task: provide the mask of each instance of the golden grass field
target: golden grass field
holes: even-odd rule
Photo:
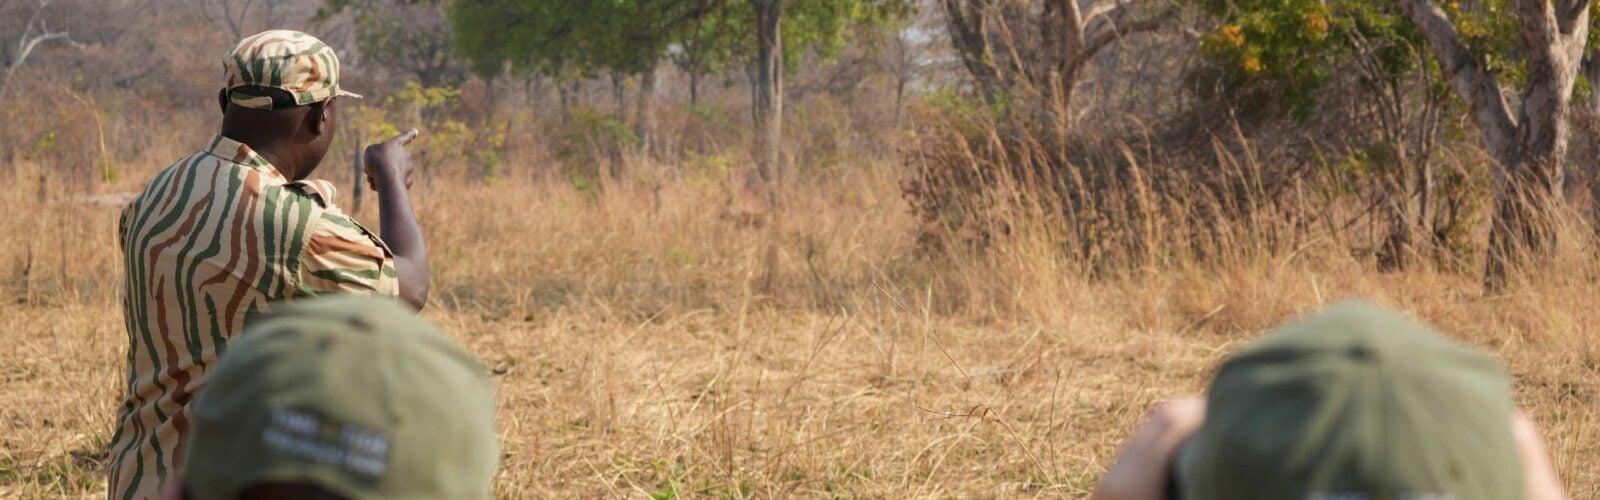
[[[1201,390],[1217,362],[1272,326],[1333,301],[1358,296],[1407,311],[1501,357],[1515,376],[1518,400],[1544,431],[1565,485],[1574,498],[1600,498],[1600,261],[1586,242],[1569,245],[1558,263],[1502,296],[1485,297],[1473,275],[1427,271],[1383,274],[1329,244],[1212,265],[1184,264],[1091,278],[1038,244],[1008,243],[980,257],[927,258],[915,251],[916,224],[899,194],[899,176],[887,167],[862,167],[829,182],[793,187],[784,213],[758,225],[725,215],[726,191],[716,180],[688,179],[583,192],[561,183],[512,180],[489,184],[439,179],[415,190],[436,276],[427,316],[483,358],[498,386],[504,457],[495,490],[505,498],[1074,497],[1086,497],[1122,439],[1153,403]],[[126,341],[119,302],[121,278],[114,200],[74,197],[22,166],[0,189],[0,481],[0,497],[45,498],[104,495],[101,459],[122,388]],[[101,193],[129,193],[182,151],[157,150],[144,168],[100,188]],[[371,202],[358,216],[377,222]]]

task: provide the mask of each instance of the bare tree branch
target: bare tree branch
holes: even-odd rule
[[[1085,26],[1106,15],[1114,11],[1123,10],[1129,7],[1129,4],[1122,0],[1102,0],[1102,1],[1091,3],[1087,11],[1082,14],[1082,22]]]
[[[258,0],[202,0],[199,8],[206,19],[221,26],[232,38],[237,39],[243,38],[250,26],[251,10],[256,5]],[[277,2],[270,2],[265,5],[268,11],[267,18],[268,26],[275,26],[281,19],[281,15],[277,14]]]
[[[1525,47],[1531,46],[1540,49],[1552,47],[1559,43],[1560,31],[1553,0],[1519,0],[1513,2],[1520,24]]]
[[[1536,162],[1558,162],[1564,158],[1567,144],[1568,127],[1566,123],[1570,108],[1570,101],[1588,32],[1589,0],[1572,2],[1584,8],[1574,13],[1562,6],[1563,16],[1557,17],[1556,0],[1520,0],[1515,3],[1521,23],[1522,48],[1527,76],[1518,117],[1518,155],[1528,155]],[[1560,185],[1559,175],[1552,183]]]
[[[44,9],[50,4],[49,0],[40,0],[39,6],[36,7],[25,26],[23,33],[17,40],[17,44],[19,52],[28,39],[31,37],[36,25],[40,22]]]
[[[50,31],[47,23],[43,16],[46,8],[51,4],[51,0],[41,0],[29,20],[22,34],[17,40],[17,53],[5,64],[3,76],[5,80],[0,80],[0,92],[4,89],[17,69],[23,65],[40,45],[48,42],[61,41],[73,47],[81,47],[81,45],[71,39],[68,31]]]
[[[990,55],[985,11],[989,8],[988,0],[943,0],[945,15],[952,44],[957,50],[961,61],[972,76],[976,87],[985,98],[992,101],[1000,83],[1000,72],[993,64]]]
[[[13,70],[25,62],[36,47],[42,43],[57,40],[65,39],[70,41],[69,34],[64,32],[48,32],[32,38],[26,41],[21,47],[19,54],[14,62],[8,67],[8,72]]]
[[[1051,12],[1047,10],[1047,23],[1052,21],[1060,24],[1059,28],[1066,29],[1061,33],[1062,37],[1081,42],[1081,34],[1082,28],[1085,24],[1085,18],[1078,0],[1052,0],[1049,5],[1054,8],[1054,15],[1064,19],[1049,19]],[[1108,2],[1115,2],[1115,0],[1108,0]]]
[[[1558,23],[1560,28],[1561,33],[1570,35],[1579,24],[1578,19],[1582,14],[1590,10],[1591,0],[1560,0],[1560,2],[1556,7]]]
[[[1459,33],[1443,11],[1430,0],[1398,0],[1402,10],[1424,35],[1433,51],[1444,73],[1456,91],[1468,104],[1476,123],[1483,133],[1490,150],[1496,157],[1503,158],[1513,149],[1516,124],[1510,112],[1497,77],[1480,66],[1469,49],[1461,43]],[[1525,2],[1533,2],[1539,0],[1519,0]]]
[[[282,5],[278,2],[269,2],[264,6],[265,10],[264,18],[265,20],[264,29],[277,29],[282,28],[287,17],[287,13],[278,8]]]
[[[1061,74],[1070,74],[1076,71],[1094,57],[1097,53],[1108,45],[1126,36],[1137,33],[1154,31],[1161,28],[1164,24],[1176,15],[1176,10],[1168,9],[1151,17],[1127,23],[1112,23],[1108,21],[1105,28],[1086,36],[1081,47],[1074,56],[1063,63]]]

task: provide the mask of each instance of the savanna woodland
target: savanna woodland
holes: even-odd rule
[[[1500,357],[1514,377],[1517,401],[1541,427],[1567,491],[1575,498],[1600,498],[1600,56],[1589,0],[0,0],[0,337],[0,497],[104,496],[106,450],[127,372],[117,212],[159,169],[202,147],[217,128],[222,55],[240,38],[270,28],[298,29],[325,39],[344,59],[344,87],[367,97],[341,105],[335,146],[315,176],[336,182],[344,209],[376,228],[377,206],[359,179],[359,147],[415,126],[416,207],[432,253],[433,301],[424,314],[484,360],[496,382],[504,457],[494,488],[501,497],[1085,497],[1140,417],[1160,400],[1201,391],[1218,362],[1276,324],[1340,299],[1360,297],[1408,312]]]

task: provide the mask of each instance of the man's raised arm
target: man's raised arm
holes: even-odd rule
[[[393,138],[370,146],[365,150],[365,169],[370,186],[378,194],[380,210],[381,238],[395,255],[395,265],[398,276],[399,297],[407,304],[419,311],[426,305],[431,278],[426,245],[411,202],[408,191],[412,183],[412,168],[406,146],[420,134],[416,129],[411,129]]]

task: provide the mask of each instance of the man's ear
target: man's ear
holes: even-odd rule
[[[314,135],[320,137],[323,133],[332,133],[332,115],[333,111],[332,106],[333,100],[328,100],[310,105],[306,118],[309,126]]]

